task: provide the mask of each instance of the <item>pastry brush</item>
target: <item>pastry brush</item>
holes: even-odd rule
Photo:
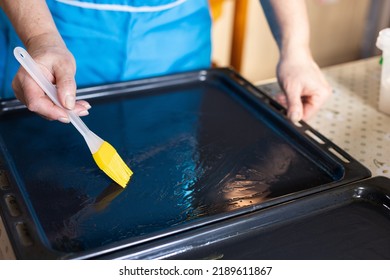
[[[133,173],[116,151],[110,144],[102,139],[90,130],[81,119],[80,117],[70,110],[67,111],[70,121],[84,138],[89,148],[98,167],[110,177],[114,181],[124,188],[125,188]],[[16,47],[14,50],[14,56],[29,74],[55,104],[63,108],[58,99],[56,86],[51,83],[43,74],[38,66],[26,50],[20,47]]]

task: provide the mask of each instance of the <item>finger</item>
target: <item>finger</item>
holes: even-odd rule
[[[286,95],[284,92],[278,92],[275,96],[275,100],[281,105],[285,108],[289,107],[288,106],[288,103]]]
[[[21,71],[20,69],[15,76],[15,77],[12,82],[12,88],[17,99],[18,99],[24,104],[26,104],[24,96],[22,93],[23,92],[22,87],[22,83],[20,79],[21,76],[24,76],[20,73]],[[24,75],[26,75],[25,73]]]
[[[331,86],[327,83],[323,83],[325,84],[323,86],[309,92],[306,97],[304,97],[303,101],[304,113],[303,118],[306,122],[308,120],[315,115],[330,97],[332,94],[332,90]]]
[[[77,101],[73,110],[78,116],[84,116],[89,115],[89,113],[88,111],[91,107],[88,102],[84,101]]]
[[[76,103],[76,105],[79,105],[83,107],[87,110],[91,109],[91,105],[89,104],[90,103],[84,100],[77,100]]]
[[[26,105],[29,110],[38,114],[50,120],[59,120],[63,122],[69,122],[65,109],[59,107],[54,105],[53,103],[46,95],[43,91],[36,83],[27,73],[24,69],[20,69],[12,83],[15,95],[22,103]]]
[[[331,95],[332,91],[330,87],[326,87],[323,89],[318,91],[317,93],[303,98],[303,107],[304,109],[303,120],[307,121],[315,115],[329,98]]]
[[[298,122],[302,119],[303,113],[303,107],[301,97],[301,89],[298,87],[294,87],[286,90],[287,99],[288,103],[288,110],[287,115],[289,119],[293,122]]]
[[[31,98],[27,97],[26,100],[26,105],[29,110],[38,114],[44,117],[49,120],[57,120],[64,123],[69,123],[69,120],[68,115],[65,109],[57,106],[46,96],[42,96],[38,97],[33,97]]]

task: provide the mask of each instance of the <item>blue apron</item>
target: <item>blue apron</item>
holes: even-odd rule
[[[207,0],[55,0],[46,0],[57,27],[67,46],[74,56],[77,64],[76,79],[78,87],[83,87],[141,78],[204,68],[209,67],[211,63],[211,21]],[[0,9],[0,98],[7,98],[14,97],[11,85],[12,80],[19,66],[12,54],[13,48],[21,43],[4,14]]]

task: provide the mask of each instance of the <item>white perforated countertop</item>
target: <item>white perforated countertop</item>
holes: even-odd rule
[[[379,57],[370,58],[325,68],[322,69],[333,89],[333,95],[327,103],[321,109],[319,113],[308,122],[309,125],[334,143],[368,168],[372,172],[372,176],[383,176],[390,177],[390,116],[377,111],[380,83],[381,67],[379,63]],[[258,87],[265,92],[272,96],[281,91],[275,80],[274,80],[267,81],[258,83]]]

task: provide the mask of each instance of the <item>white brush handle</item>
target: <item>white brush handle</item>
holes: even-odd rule
[[[64,108],[60,103],[58,99],[57,90],[56,86],[51,83],[43,74],[39,67],[25,49],[19,47],[14,48],[14,56],[18,61],[35,81],[42,89],[53,102],[58,106]],[[104,141],[90,130],[80,118],[80,117],[70,110],[66,111],[71,122],[84,138],[92,154],[96,152]]]

